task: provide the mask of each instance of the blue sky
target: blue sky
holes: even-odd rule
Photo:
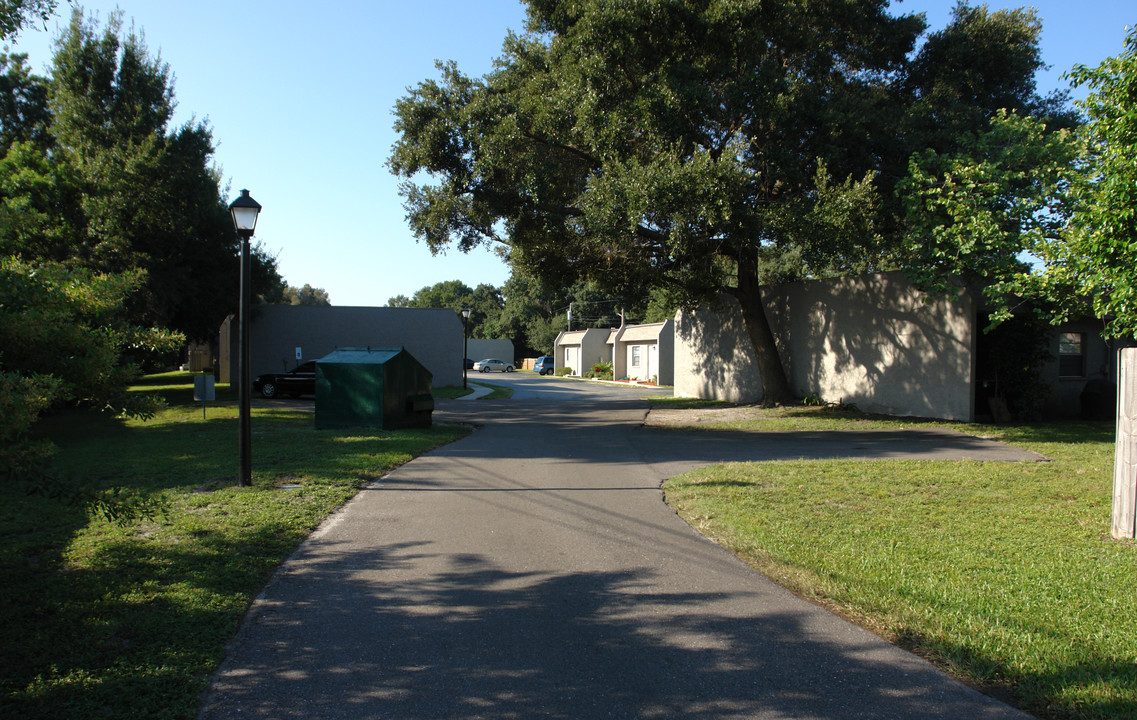
[[[246,0],[89,0],[82,5],[104,19],[117,7],[123,10],[126,23],[142,30],[151,53],[158,53],[174,72],[179,124],[193,118],[209,120],[217,147],[216,159],[233,200],[243,187],[263,206],[255,238],[278,256],[281,273],[292,286],[308,283],[327,290],[334,305],[383,305],[392,295],[411,295],[419,288],[446,280],[503,285],[509,269],[488,250],[435,256],[408,231],[396,180],[384,166],[395,137],[392,127],[394,103],[419,81],[436,76],[434,60],[455,60],[466,74],[477,76],[489,71],[508,29],[522,31],[525,10],[518,0],[425,0],[398,3],[387,0],[341,0],[326,11],[311,2]],[[1038,0],[1028,4],[995,1],[987,3],[993,9],[1032,4],[1043,18],[1043,54],[1052,69],[1038,77],[1041,90],[1064,87],[1059,76],[1076,63],[1093,65],[1122,51],[1126,26],[1137,23],[1134,0]],[[11,51],[28,53],[33,69],[46,75],[53,41],[69,17],[66,6],[45,32],[25,31],[12,44]],[[944,27],[955,3],[951,0],[893,0],[894,12],[926,12],[932,29]]]

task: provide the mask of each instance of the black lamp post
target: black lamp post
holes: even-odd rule
[[[468,370],[467,366],[468,354],[468,327],[467,322],[471,313],[471,308],[465,308],[460,311],[463,318],[464,342],[463,375],[463,389],[467,389],[467,378]]]
[[[251,292],[251,264],[249,242],[254,232],[261,205],[251,198],[248,190],[242,190],[240,196],[229,205],[236,231],[241,240],[241,266],[239,316],[239,467],[239,486],[251,486],[251,411],[249,329],[249,308]]]

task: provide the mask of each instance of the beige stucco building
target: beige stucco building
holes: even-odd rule
[[[613,378],[652,381],[664,385],[672,384],[674,377],[674,320],[640,325],[624,325],[610,330],[594,329],[560,332],[554,344],[555,367],[568,367],[573,375],[581,376],[599,362],[612,362]]]
[[[498,359],[516,365],[513,341],[506,339],[480,339],[468,338],[467,358],[475,362],[484,359]]]
[[[664,322],[639,325],[625,325],[611,331],[606,342],[610,347],[614,378],[657,382],[662,385],[671,385],[674,380],[674,320],[668,320]]]
[[[554,363],[557,368],[568,367],[573,375],[581,376],[586,371],[591,370],[596,363],[611,361],[611,350],[607,343],[610,330],[591,328],[583,330],[560,332],[554,343]]]
[[[451,309],[319,306],[265,305],[256,308],[250,320],[250,379],[264,373],[288,371],[303,361],[318,359],[339,348],[352,347],[404,348],[433,375],[433,387],[461,386],[462,382],[463,360],[463,330],[461,318]],[[218,377],[219,382],[231,382],[239,367],[237,318],[232,316],[221,326]]]
[[[931,296],[914,288],[901,273],[888,273],[844,278],[796,282],[768,288],[765,293],[768,314],[792,391],[799,396],[815,396],[826,402],[854,404],[863,411],[902,416],[932,417],[968,421],[989,413],[986,379],[979,377],[981,336],[985,325],[980,304],[970,291],[956,298]],[[754,354],[736,301],[724,297],[721,307],[678,313],[675,328],[675,395],[741,402],[760,402],[762,387]],[[1090,379],[1116,379],[1115,350],[1100,338],[1101,323],[1086,320],[1057,327],[1050,342],[1053,359],[1039,368],[1040,378],[1050,390],[1041,410],[1048,416],[1070,416],[1079,414],[1080,397]]]

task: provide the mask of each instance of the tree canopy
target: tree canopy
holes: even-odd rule
[[[1103,321],[1108,335],[1137,334],[1137,282],[1132,271],[1137,262],[1137,172],[1133,159],[1137,154],[1137,30],[1126,38],[1125,51],[1094,68],[1077,66],[1068,74],[1076,86],[1088,86],[1090,93],[1076,104],[1085,114],[1085,122],[1071,131],[1065,123],[1000,111],[985,129],[968,138],[954,153],[940,154],[930,149],[912,158],[910,178],[901,184],[912,232],[907,241],[907,252],[923,269],[925,283],[934,284],[948,274],[982,285],[999,319],[1009,316],[1015,303],[1029,303],[1035,313],[1054,323],[1091,313]]]
[[[128,360],[136,353],[172,351],[185,339],[180,334],[156,328],[146,328],[131,324],[124,305],[145,279],[142,270],[119,274],[105,274],[67,267],[57,262],[32,262],[10,257],[0,259],[0,411],[0,479],[42,474],[47,453],[42,443],[31,441],[30,430],[43,411],[66,402],[83,402],[98,409],[144,417],[155,409],[148,396],[127,393],[127,386],[137,373],[137,367]]]
[[[885,0],[854,3],[665,0],[653,3],[528,1],[527,33],[508,36],[494,71],[479,79],[468,78],[452,63],[440,65],[441,78],[420,83],[396,105],[397,141],[388,165],[401,178],[410,227],[435,251],[455,243],[462,251],[484,243],[502,245],[515,272],[563,285],[585,278],[632,297],[660,287],[679,303],[692,304],[726,293],[738,300],[759,364],[766,402],[784,402],[791,395],[764,309],[761,287],[772,278],[870,271],[902,266],[906,216],[893,189],[908,172],[908,157],[927,148],[951,153],[968,133],[1006,103],[1030,113],[1054,106],[1034,96],[1033,72],[1039,65],[1037,20],[1031,12],[999,13],[958,5],[950,27],[931,36],[914,52],[926,24],[920,15],[890,16]]]
[[[471,313],[466,325],[470,337],[498,337],[490,334],[492,329],[486,325],[487,320],[497,317],[503,305],[503,301],[500,290],[489,284],[483,283],[472,289],[460,280],[444,281],[422,288],[410,298],[401,295],[389,299],[387,305],[391,307],[418,308],[448,308],[454,310],[460,317],[462,309],[469,308]]]
[[[331,306],[330,297],[327,291],[321,288],[317,288],[307,284],[299,288],[293,287],[285,283],[281,299],[281,303],[293,305],[322,306]]]
[[[1089,120],[1083,127],[1084,155],[1072,191],[1071,231],[1064,242],[1056,243],[1047,258],[1071,282],[1079,296],[1090,298],[1095,313],[1108,321],[1107,329],[1114,334],[1137,335],[1137,213],[1137,29],[1131,29],[1125,41],[1124,51],[1093,68],[1078,65],[1070,73],[1075,85],[1089,87],[1090,93],[1078,104]]]
[[[0,56],[0,136],[7,140],[0,167],[0,254],[56,261],[109,274],[144,268],[144,282],[126,303],[133,320],[141,324],[168,327],[197,340],[210,339],[231,309],[238,291],[238,244],[220,188],[220,176],[213,164],[213,140],[207,124],[193,121],[171,129],[174,95],[170,69],[147,51],[140,34],[123,32],[120,13],[113,15],[102,29],[75,10],[70,25],[58,40],[50,78],[39,78],[27,72],[22,56]],[[254,249],[254,292],[269,296],[283,286],[272,257]]]
[[[5,39],[13,36],[33,22],[43,22],[45,25],[57,6],[57,0],[0,0],[0,39]]]
[[[160,58],[151,57],[140,34],[123,31],[120,13],[113,15],[102,30],[77,10],[57,46],[49,89],[51,160],[68,168],[76,185],[79,213],[67,260],[103,271],[118,272],[136,267],[147,269],[147,281],[130,303],[138,321],[173,328],[198,341],[212,337],[237,298],[239,246],[220,187],[220,176],[213,164],[214,147],[211,131],[205,123],[194,121],[170,128],[175,98],[170,69]],[[284,284],[275,271],[275,260],[258,248],[253,251],[255,295],[273,293]]]
[[[142,356],[175,351],[186,339],[210,339],[238,300],[239,246],[212,162],[214,147],[209,127],[195,120],[171,129],[174,95],[170,68],[149,53],[140,35],[123,32],[120,13],[112,16],[103,29],[77,9],[57,43],[50,77],[38,77],[28,70],[25,56],[0,54],[0,281],[0,417],[0,472],[33,473],[32,459],[43,456],[29,440],[29,429],[41,412],[68,402],[139,416],[150,410],[125,392]],[[273,258],[258,249],[254,254],[254,287],[257,294],[278,295],[283,286]],[[13,11],[26,20],[51,11],[55,2],[0,3],[0,30],[8,34]]]
[[[1076,153],[1073,133],[1065,129],[1049,130],[1042,120],[1001,111],[980,134],[966,137],[954,153],[939,154],[930,149],[911,157],[909,177],[899,183],[899,193],[906,204],[908,231],[904,246],[910,264],[909,274],[924,288],[944,292],[960,292],[969,287],[980,288],[994,311],[995,324],[1008,318],[1017,304],[1047,296],[1056,297],[1057,287],[1045,293],[1023,252],[1035,258],[1047,254],[1047,247],[1062,233],[1069,209],[1065,193],[1071,178],[1069,170]],[[1070,297],[1037,310],[1052,313],[1069,306]]]

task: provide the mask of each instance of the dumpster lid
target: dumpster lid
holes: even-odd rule
[[[404,351],[404,348],[376,348],[366,347],[364,348],[338,348],[316,362],[319,363],[381,364],[385,363]]]

